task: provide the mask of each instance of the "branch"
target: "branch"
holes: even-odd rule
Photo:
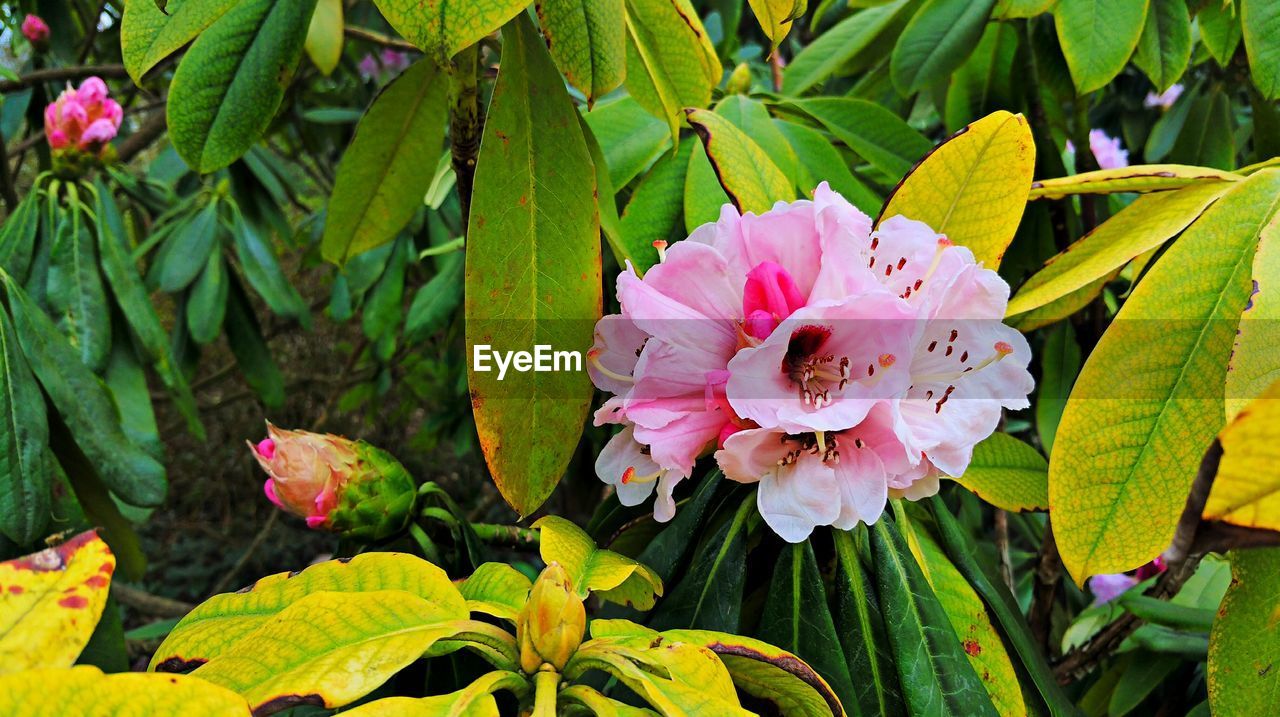
[[[538,530],[518,526],[481,523],[473,523],[472,527],[479,539],[486,543],[517,548],[533,548],[540,545],[540,534]]]
[[[22,89],[38,83],[50,81],[82,79],[92,76],[96,76],[104,78],[128,78],[128,73],[123,65],[114,64],[109,65],[77,66],[36,70],[21,76],[16,80],[8,80],[0,81],[0,93],[7,93]]]
[[[191,611],[195,606],[189,603],[159,596],[119,583],[113,583],[110,588],[110,593],[119,603],[149,615],[165,618],[182,617]]]
[[[122,162],[129,161],[163,135],[167,126],[166,112],[156,112],[150,117],[132,134],[120,142],[117,148],[118,159]]]
[[[482,135],[483,123],[479,110],[478,85],[477,72],[479,53],[476,45],[461,51],[456,58],[450,74],[450,132],[452,163],[457,179],[457,186],[461,208],[461,219],[464,227],[468,226],[472,191],[477,157]]]
[[[381,34],[361,27],[347,26],[344,30],[345,36],[368,41],[381,46],[404,51],[421,52],[418,47],[407,41]]]
[[[1034,576],[1033,596],[1028,619],[1030,629],[1038,645],[1050,656],[1058,654],[1051,640],[1051,622],[1053,607],[1057,598],[1062,575],[1062,565],[1051,521],[1047,520],[1044,535]]]

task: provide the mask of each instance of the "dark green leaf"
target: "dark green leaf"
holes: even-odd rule
[[[1108,717],[1124,717],[1135,709],[1162,684],[1182,662],[1174,657],[1158,655],[1144,655],[1131,663],[1119,680],[1111,697],[1108,710]]]
[[[212,23],[191,45],[174,75],[167,104],[168,126],[173,144],[188,165],[205,174],[224,167],[245,153],[260,137],[273,118],[300,58],[309,22],[317,0],[243,0]]]
[[[426,284],[419,289],[412,302],[408,311],[405,327],[405,337],[408,342],[419,342],[443,328],[453,315],[462,300],[462,283],[464,262],[460,259],[449,263]]]
[[[192,339],[199,344],[209,344],[218,337],[225,317],[229,284],[226,273],[225,262],[221,252],[211,252],[204,269],[193,286],[186,303],[187,326]]]
[[[680,581],[662,601],[653,614],[650,626],[657,630],[677,628],[707,629],[733,633],[738,631],[745,579],[746,542],[748,518],[754,510],[755,498],[753,493],[742,501],[730,520],[726,521],[708,538],[694,557],[690,568]]]
[[[1270,0],[1239,0],[1240,24],[1243,30],[1243,37],[1249,60],[1251,83],[1268,99],[1274,100],[1280,97],[1280,4]]]
[[[396,242],[384,273],[370,293],[366,302],[362,319],[362,328],[367,338],[374,341],[393,334],[403,318],[403,302],[405,274],[410,258],[412,247],[407,237],[401,237]]]
[[[683,201],[683,212],[686,231],[691,233],[697,226],[718,220],[723,205],[730,203],[730,199],[720,183],[701,142],[696,142],[696,147],[688,154],[688,164],[685,174]]]
[[[25,281],[34,252],[40,217],[40,193],[32,190],[6,219],[0,230],[0,268],[19,282]]]
[[[1241,20],[1237,12],[1237,3],[1206,2],[1197,15],[1197,19],[1200,31],[1201,40],[1219,66],[1224,68],[1229,65],[1242,38]]]
[[[704,523],[704,517],[718,486],[723,483],[721,473],[714,471],[702,480],[693,496],[687,501],[680,505],[675,517],[654,537],[636,557],[637,561],[653,570],[666,585],[674,578],[676,569],[694,542],[695,535]]]
[[[1148,9],[1148,0],[1058,0],[1053,11],[1058,37],[1075,85],[1080,94],[1091,92],[1104,86],[1119,74],[1136,48],[1143,30]]]
[[[607,165],[612,185],[616,190],[622,189],[649,166],[671,146],[670,133],[666,125],[644,110],[635,100],[628,96],[598,104],[584,116],[600,146]]]
[[[157,506],[164,498],[166,486],[163,466],[129,440],[121,428],[119,414],[106,387],[81,361],[74,348],[68,344],[48,318],[14,282],[5,279],[15,329],[33,371],[65,422],[76,444],[91,461],[107,486],[125,502],[139,506]]]
[[[236,255],[245,279],[275,314],[309,324],[308,306],[284,274],[274,250],[268,239],[269,235],[237,211],[232,229]]]
[[[212,201],[187,221],[179,226],[165,243],[156,259],[159,270],[159,285],[162,290],[175,294],[190,285],[204,268],[221,232],[218,220],[218,202]]]
[[[657,262],[658,257],[652,241],[669,238],[677,228],[683,209],[684,188],[690,155],[699,142],[682,143],[677,153],[662,156],[637,184],[620,217],[620,230],[626,245],[634,251],[633,264],[638,272],[645,272]]]
[[[877,592],[906,705],[912,715],[954,715],[958,717],[995,716],[996,712],[981,681],[968,660],[946,614],[909,550],[894,521],[886,514],[871,528],[871,545],[874,558]]]
[[[0,532],[19,545],[34,543],[43,533],[50,507],[50,485],[44,457],[48,442],[48,426],[44,400],[19,346],[19,341],[6,313],[0,308],[0,388],[0,464]]]
[[[836,191],[865,213],[873,216],[878,213],[883,204],[883,199],[854,176],[848,166],[845,159],[827,137],[817,130],[798,124],[782,120],[775,120],[776,126],[791,144],[800,162],[798,170],[800,188],[810,197],[820,181],[825,181]]]
[[[429,59],[422,59],[406,70],[380,94],[359,124],[354,138],[343,156],[328,207],[322,250],[326,260],[341,264],[350,257],[393,240],[419,209],[435,175],[435,160],[441,149],[445,124],[447,79]]]
[[[162,461],[164,456],[164,448],[161,442],[145,374],[134,353],[131,343],[127,341],[116,341],[113,345],[104,376],[104,380],[121,415],[121,424],[125,433],[134,443],[148,452],[154,459]]]
[[[787,66],[784,74],[783,91],[790,95],[798,95],[826,79],[879,36],[890,24],[900,10],[907,4],[907,0],[893,0],[887,3],[856,12],[821,34],[801,50]]]
[[[928,0],[917,12],[898,39],[891,57],[891,74],[894,85],[904,94],[912,93],[944,80],[963,63],[977,43],[995,4],[995,0]]]
[[[773,568],[774,572],[764,607],[758,638],[794,653],[823,675],[842,702],[853,703],[856,698],[853,684],[828,606],[827,597],[812,546],[807,542],[785,546]]]
[[[87,226],[75,190],[69,187],[69,208],[60,212],[54,242],[51,248],[46,293],[48,309],[56,319],[57,326],[78,350],[82,361],[94,372],[99,373],[105,366],[111,343],[110,319],[91,228]]]
[[[225,331],[237,364],[249,385],[268,408],[278,408],[284,404],[285,392],[283,376],[273,359],[244,290],[232,276],[227,279],[231,285],[226,304]]]
[[[894,179],[904,176],[919,159],[931,149],[931,143],[896,115],[884,108],[871,102],[849,98],[819,98],[794,101],[789,104],[820,123],[839,140],[872,165]]]
[[[1054,437],[1072,387],[1081,367],[1081,352],[1071,322],[1061,322],[1046,332],[1045,344],[1041,358],[1041,377],[1035,409],[1037,432],[1045,453],[1051,456]]]
[[[862,527],[856,532],[832,531],[838,562],[833,584],[837,597],[836,626],[849,674],[853,677],[854,697],[843,701],[850,715],[893,717],[906,714],[893,660],[873,576],[864,565],[862,555],[867,550],[866,529]]]
[[[97,471],[97,466],[82,452],[65,425],[55,415],[51,422],[51,450],[46,459],[51,468],[63,476],[74,494],[73,502],[82,513],[89,525],[99,526],[101,536],[107,543],[117,560],[117,570],[130,580],[139,581],[145,572],[146,558],[142,551],[139,538],[131,523],[122,513],[119,506]]]
[[[1235,167],[1235,144],[1230,102],[1226,93],[1218,88],[1213,88],[1208,92],[1195,98],[1192,103],[1185,123],[1169,154],[1169,162],[1212,167],[1218,169],[1229,170]]]
[[[945,108],[946,127],[953,132],[961,130],[976,118],[997,110],[1017,107],[1013,83],[1013,71],[1019,45],[1019,34],[1015,25],[1008,23],[991,23],[987,27],[972,55],[953,75],[947,92]]]
[[[1178,81],[1187,68],[1191,55],[1192,46],[1190,18],[1185,0],[1150,0],[1151,4],[1143,31],[1133,61],[1155,84],[1157,92],[1163,92]]]

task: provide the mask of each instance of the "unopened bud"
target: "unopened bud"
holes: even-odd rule
[[[546,663],[560,671],[578,648],[585,634],[586,624],[585,608],[582,600],[575,591],[568,573],[558,563],[552,562],[544,569],[531,589],[527,603],[517,620],[517,634],[520,647],[521,668],[531,675]]]

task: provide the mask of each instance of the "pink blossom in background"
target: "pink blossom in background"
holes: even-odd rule
[[[877,521],[889,497],[921,498],[937,492],[939,475],[960,475],[967,467],[974,445],[994,431],[1004,408],[1025,408],[1033,382],[1026,369],[1031,353],[1020,332],[1001,324],[1010,288],[992,271],[976,263],[971,253],[919,222],[893,216],[873,231],[871,220],[823,183],[809,200],[777,204],[763,215],[741,214],[727,204],[718,219],[671,246],[642,278],[630,265],[617,281],[621,314],[604,317],[597,326],[588,372],[597,386],[613,395],[596,414],[596,423],[624,426],[597,459],[596,471],[626,505],[638,505],[657,489],[656,518],[667,521],[674,513],[672,491],[701,457],[712,453],[728,479],[758,484],[757,505],[767,524],[787,541],[801,542],[820,524],[846,528]]]
[[[396,75],[409,67],[410,63],[410,59],[407,53],[387,48],[382,51],[380,55],[381,64],[389,74]]]
[[[1117,169],[1129,166],[1129,153],[1123,146],[1120,139],[1109,136],[1105,131],[1098,129],[1092,129],[1089,134],[1090,142],[1090,150],[1101,169]],[[1069,139],[1065,146],[1067,153],[1075,153],[1075,146]]]
[[[21,31],[24,37],[36,47],[42,47],[47,44],[50,36],[50,29],[47,23],[39,16],[32,14],[27,14],[21,25]]]
[[[1104,604],[1112,601],[1131,588],[1150,578],[1155,577],[1164,572],[1167,566],[1162,556],[1139,568],[1131,574],[1102,574],[1091,577],[1088,582],[1089,589],[1094,595],[1094,605]]]
[[[1174,84],[1162,93],[1158,94],[1153,92],[1148,94],[1144,101],[1144,106],[1148,108],[1159,108],[1163,110],[1169,110],[1185,90],[1183,84]]]
[[[53,150],[73,149],[91,154],[99,154],[116,135],[122,121],[123,113],[119,104],[108,97],[109,91],[105,83],[98,77],[89,77],[77,88],[68,87],[55,101],[47,106],[45,112],[45,131],[47,140]]]
[[[375,79],[380,75],[381,67],[376,57],[371,53],[365,55],[358,64],[358,70],[362,78],[366,81],[371,81]]]

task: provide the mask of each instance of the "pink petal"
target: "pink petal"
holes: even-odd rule
[[[305,521],[308,528],[315,529],[323,526],[328,519],[328,517],[324,515],[314,515],[305,517]]]
[[[804,306],[806,302],[790,273],[780,265],[771,261],[765,261],[755,266],[748,272],[743,294],[743,315],[749,318],[747,332],[759,339],[766,339],[776,324]]]
[[[789,466],[777,468],[762,478],[757,495],[757,505],[759,512],[771,529],[786,541],[796,543],[806,540],[816,526],[830,525],[839,518],[841,507],[841,492],[833,468],[819,457],[806,454]]]
[[[265,438],[256,445],[256,450],[259,455],[268,460],[274,459],[275,451],[275,441],[270,438]]]
[[[266,496],[273,504],[282,509],[286,509],[276,492],[273,479],[267,479],[264,484],[264,492]]]
[[[117,135],[117,127],[106,119],[97,119],[82,133],[79,143],[80,149],[88,149],[100,147],[111,141]]]

